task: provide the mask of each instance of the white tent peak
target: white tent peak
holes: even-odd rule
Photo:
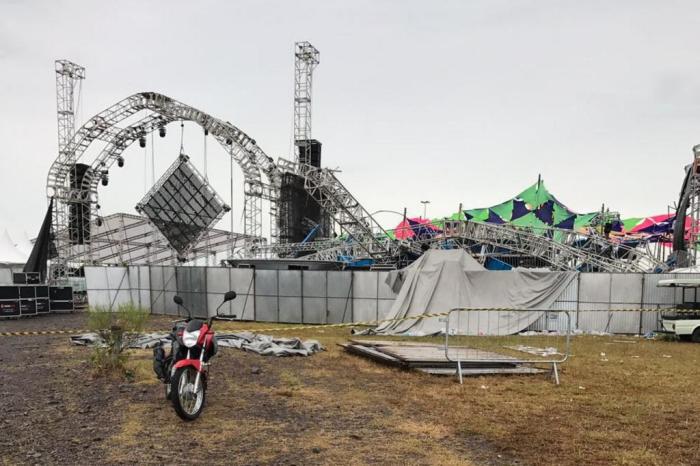
[[[28,254],[22,253],[16,246],[6,229],[0,237],[0,263],[5,264],[16,264],[18,265],[25,264],[28,258]]]

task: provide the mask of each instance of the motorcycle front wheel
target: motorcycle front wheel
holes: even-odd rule
[[[180,367],[171,378],[171,397],[174,408],[179,417],[186,421],[190,421],[196,419],[201,413],[204,407],[205,395],[205,379],[201,376],[199,386],[195,392],[195,382],[197,375],[197,371],[192,366]]]

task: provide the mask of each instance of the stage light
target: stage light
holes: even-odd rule
[[[209,130],[206,128],[204,128],[204,135],[207,136],[209,135]]]
[[[166,136],[166,129],[164,126],[159,128],[159,135],[162,139],[163,138]]]
[[[125,162],[123,157],[119,156],[117,159],[118,168],[119,167],[123,167]]]
[[[108,172],[109,171],[103,171],[102,174],[101,179],[101,183],[103,186],[107,186],[109,181]]]
[[[146,146],[146,138],[144,136],[140,136],[142,137],[139,137],[139,145],[141,148],[145,148]]]

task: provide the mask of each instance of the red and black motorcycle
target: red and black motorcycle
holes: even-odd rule
[[[188,308],[184,306],[181,296],[174,296],[174,302],[185,309],[188,315],[187,319],[176,321],[171,334],[172,340],[170,354],[166,357],[162,342],[154,350],[154,370],[159,379],[165,384],[166,399],[171,400],[176,413],[184,420],[189,421],[196,419],[202,413],[206,396],[207,380],[207,374],[211,359],[218,351],[215,334],[212,328],[214,320],[229,320],[218,315],[219,308],[225,303],[236,298],[236,292],[230,291],[224,295],[223,301],[216,310],[216,314],[207,321],[193,318]]]

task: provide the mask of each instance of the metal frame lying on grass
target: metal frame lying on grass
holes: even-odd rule
[[[511,309],[507,311],[491,309],[476,310],[472,308],[468,309],[462,308],[452,308],[446,317],[445,338],[445,356],[448,361],[456,362],[460,384],[463,384],[463,373],[462,364],[467,363],[485,363],[483,362],[510,364],[551,364],[551,374],[555,384],[559,385],[558,365],[564,363],[570,356],[571,319],[570,312],[566,310],[538,309]],[[459,328],[462,321],[461,313],[475,313],[485,312],[514,313],[524,313],[541,312],[547,315],[551,313],[564,314],[566,318],[565,334],[557,333],[558,338],[563,336],[565,341],[563,353],[557,349],[555,353],[548,353],[536,359],[532,358],[519,358],[496,353],[493,349],[483,349],[468,347],[450,347],[451,323],[454,315],[458,315],[455,328]],[[452,337],[489,338],[514,338],[519,336],[492,333],[490,318],[486,319],[486,328],[482,328],[481,315],[479,313],[476,321],[477,329],[476,334],[459,335],[454,333]],[[472,328],[469,324],[474,322],[467,321],[467,328]],[[547,337],[547,333],[543,333],[542,337]],[[472,318],[467,314],[467,319]],[[546,357],[550,355],[555,357]]]

